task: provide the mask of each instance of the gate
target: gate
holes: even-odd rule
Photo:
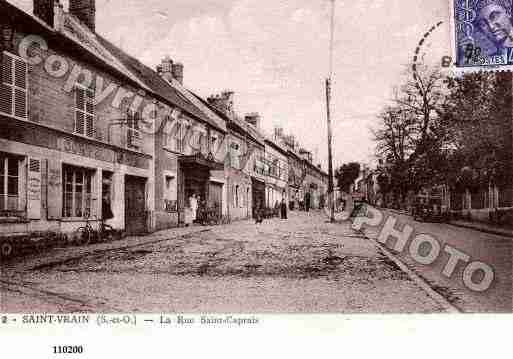
[[[126,176],[125,181],[125,230],[128,235],[134,235],[147,233],[147,214],[145,202],[145,190],[146,180],[143,178],[130,176]]]

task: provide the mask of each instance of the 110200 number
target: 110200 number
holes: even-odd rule
[[[81,346],[53,346],[53,353],[56,354],[79,354],[83,353],[83,347]]]

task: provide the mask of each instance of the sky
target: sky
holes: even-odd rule
[[[282,126],[286,133],[294,134],[301,144],[312,151],[317,162],[327,169],[327,140],[325,80],[329,72],[329,46],[330,0],[97,0],[97,31],[149,66],[155,67],[165,55],[184,64],[184,85],[204,97],[228,89],[235,92],[235,108],[242,115],[248,112],[259,112],[262,117],[262,129],[271,133],[274,126]],[[335,166],[351,161],[373,163],[374,146],[370,129],[377,124],[376,114],[391,100],[392,89],[403,82],[406,66],[411,63],[417,44],[428,29],[439,21],[444,21],[424,45],[422,53],[429,63],[439,62],[442,56],[450,55],[450,21],[449,0],[336,0],[335,35],[332,96],[333,148]],[[32,10],[32,0],[7,0],[27,11]]]

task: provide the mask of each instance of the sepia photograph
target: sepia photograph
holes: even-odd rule
[[[116,323],[110,316],[121,313],[117,323],[193,324],[253,326],[263,319],[258,315],[359,314],[504,314],[513,312],[513,28],[512,0],[0,0],[0,311],[3,325],[71,324],[98,323]],[[53,354],[79,353],[80,348],[53,347]]]

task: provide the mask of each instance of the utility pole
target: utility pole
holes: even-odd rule
[[[331,0],[331,15],[330,34],[329,57],[329,74],[326,80],[326,93],[327,115],[328,141],[328,172],[329,176],[328,183],[328,191],[330,210],[330,221],[331,223],[335,222],[335,203],[334,194],[333,171],[332,142],[331,106],[331,90],[333,71],[334,34],[335,22],[335,0]]]

